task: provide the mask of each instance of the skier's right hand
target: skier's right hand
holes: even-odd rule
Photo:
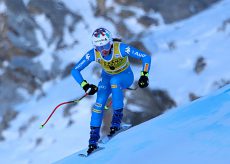
[[[98,87],[92,84],[87,83],[87,82],[85,79],[81,84],[82,87],[87,94],[88,92],[88,95],[93,95],[98,91]]]

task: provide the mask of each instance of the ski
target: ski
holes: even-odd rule
[[[114,137],[120,133],[129,129],[131,126],[130,124],[125,124],[121,126],[121,129],[111,136],[108,135],[103,137],[103,138],[98,141],[99,144],[106,144],[108,142]],[[99,151],[104,149],[106,147],[102,147],[100,146],[92,152],[88,154],[87,151],[89,149],[83,150],[83,153],[77,154],[82,157],[87,157]]]
[[[122,125],[120,130],[118,131],[114,134],[112,136],[108,135],[105,136],[99,140],[99,144],[106,144],[108,142],[114,137],[120,133],[127,130],[132,126],[128,124],[124,124],[126,125]]]
[[[96,152],[97,152],[104,149],[104,147],[99,147],[93,151],[92,152],[88,154],[87,152],[83,153],[80,153],[79,156],[83,157],[87,157],[95,153]]]

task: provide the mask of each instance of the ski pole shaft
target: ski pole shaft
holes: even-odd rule
[[[76,103],[77,103],[87,96],[88,96],[88,93],[85,93],[83,96],[78,99],[74,100],[61,103],[56,106],[51,113],[44,123],[39,127],[42,128],[47,124],[47,123],[55,112],[59,107],[65,104]]]
[[[112,104],[112,100],[110,100],[110,102],[105,106],[105,110],[108,110],[109,108]],[[125,88],[128,90],[132,91],[137,90],[138,86],[137,86],[133,88],[128,87],[130,88]]]
[[[129,88],[131,87],[125,89],[129,90],[137,90],[138,86],[137,86],[133,88]]]

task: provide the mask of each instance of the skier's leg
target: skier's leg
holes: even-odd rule
[[[113,104],[112,102],[113,112],[114,112],[113,115],[111,125],[111,130],[110,134],[112,135],[113,134],[118,130],[120,129],[120,126],[123,115],[123,105],[124,107],[123,101],[124,97],[123,93],[123,89],[128,88],[133,82],[134,77],[132,72],[129,68],[129,70],[123,72],[119,74],[112,77],[110,81],[112,90],[112,98]]]
[[[91,129],[90,133],[89,146],[90,147],[96,148],[97,147],[97,143],[100,137],[100,129],[102,121],[103,115],[103,110],[108,97],[109,96],[111,92],[109,80],[105,78],[103,78],[101,82],[99,82],[98,86],[97,99],[95,104],[93,107],[92,112],[90,125]]]

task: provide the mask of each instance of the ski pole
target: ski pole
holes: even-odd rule
[[[65,104],[77,103],[81,101],[81,100],[87,96],[88,96],[88,93],[85,93],[83,96],[78,99],[70,101],[64,102],[61,103],[57,105],[46,120],[40,127],[41,130],[46,124],[52,116],[57,109],[61,106]]]
[[[108,110],[109,108],[112,104],[112,100],[105,106],[105,110]],[[128,90],[132,91],[137,90],[138,86],[137,86],[133,88],[128,87],[130,88],[125,88]]]
[[[129,88],[131,87],[125,89],[129,90],[137,90],[138,86],[137,86],[133,88]]]

